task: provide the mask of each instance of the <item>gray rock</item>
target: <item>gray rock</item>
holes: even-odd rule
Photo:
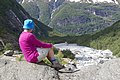
[[[3,50],[5,45],[2,39],[0,37],[0,50]]]
[[[14,53],[14,51],[12,50],[8,50],[4,52],[4,55],[8,56],[12,56]]]
[[[17,50],[14,50],[14,54],[22,54],[22,52]]]
[[[120,66],[119,62],[120,64],[120,59],[113,59],[115,60],[111,60],[107,62],[106,62],[103,64],[96,66],[91,66],[82,68],[80,71],[73,73],[70,74],[66,73],[59,73],[59,76],[60,80],[120,80]]]
[[[95,66],[96,65],[92,66],[89,66],[81,68],[81,70],[73,73],[60,73],[58,72],[54,69],[50,67],[45,65],[41,65],[32,63],[29,63],[25,61],[15,61],[5,60],[5,58],[0,58],[0,80],[120,80],[120,59],[115,59],[111,60],[99,65]]]
[[[0,65],[2,65],[0,68],[0,80],[58,80],[58,76],[56,71],[54,69],[44,65],[40,65],[31,63],[28,63],[24,61],[20,61],[22,62],[10,62],[8,65],[7,62],[5,66],[4,63],[5,62],[0,62]]]
[[[99,72],[96,76],[96,80],[120,80],[120,59],[115,59],[110,61],[109,61],[105,63],[101,66],[101,69],[97,72]]]

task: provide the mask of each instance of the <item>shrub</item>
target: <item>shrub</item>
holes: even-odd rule
[[[64,56],[64,58],[68,58],[73,59],[75,58],[75,55],[69,50],[63,50],[62,52]]]
[[[18,61],[22,61],[24,57],[24,55],[22,54],[16,57],[17,62]]]
[[[43,63],[47,63],[45,64],[51,65],[51,62],[46,58],[42,60],[45,62]]]
[[[55,56],[57,53],[58,55],[58,49],[56,48],[53,49],[54,51]]]
[[[13,48],[12,49],[12,44],[10,43],[6,43],[4,50],[12,50]]]

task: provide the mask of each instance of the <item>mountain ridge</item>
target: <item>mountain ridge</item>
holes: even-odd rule
[[[90,3],[86,3],[83,1],[89,1],[87,0],[80,0],[84,3],[76,2],[71,2],[68,0],[36,0],[25,0],[23,1],[25,2],[20,4],[26,9],[26,11],[30,13],[30,15],[46,24],[47,25],[53,28],[56,31],[65,34],[67,33],[73,35],[71,34],[75,35],[90,34],[96,32],[105,28],[111,25],[119,19],[119,12],[120,8],[118,4],[112,3],[96,3],[94,4]],[[32,6],[32,10],[31,8]]]
[[[51,26],[56,30],[62,33],[63,33],[67,34],[65,33],[72,34],[70,33],[77,34],[88,34],[96,32],[105,28],[111,25],[118,20],[119,20],[119,9],[120,9],[119,5],[103,3],[101,4],[97,4],[83,3],[85,4],[81,3],[67,3],[65,4],[54,12],[52,19],[50,23],[50,27]]]
[[[63,0],[66,1],[74,2],[87,3],[112,3],[119,4],[119,0]],[[27,1],[28,2],[33,2],[37,0],[16,0],[20,3],[23,3]],[[45,0],[48,2],[54,2],[52,1],[56,2],[60,0],[58,0]]]
[[[83,3],[81,2],[90,3],[112,3],[119,4],[117,0],[65,0],[67,1],[74,2],[78,2]]]
[[[11,43],[12,45],[12,47],[16,48],[14,49],[18,48],[18,38],[23,29],[22,28],[24,20],[29,18],[34,20],[36,27],[35,25],[35,29],[34,31],[35,35],[40,37],[44,37],[48,35],[48,31],[49,31],[52,29],[50,28],[42,23],[43,22],[40,22],[33,18],[24,10],[22,6],[17,3],[16,0],[3,0],[5,1],[0,1],[0,11],[1,9],[0,14],[0,47],[1,45],[1,41],[4,42],[5,46],[7,43]],[[40,26],[41,25],[43,26]]]
[[[120,57],[120,50],[119,52],[120,46],[119,47],[120,43],[119,45],[120,37],[119,39],[120,34],[120,20],[116,22],[111,26],[91,36],[90,48],[91,47],[99,49],[110,49],[114,54],[115,55]]]

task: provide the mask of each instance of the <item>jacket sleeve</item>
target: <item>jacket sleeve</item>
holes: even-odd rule
[[[29,36],[29,42],[35,46],[41,48],[52,48],[53,45],[48,43],[43,42],[39,40],[33,35],[33,34]]]

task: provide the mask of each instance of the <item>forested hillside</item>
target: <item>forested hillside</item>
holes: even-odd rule
[[[54,13],[52,16],[52,21],[54,22],[50,23],[50,25],[54,25],[55,30],[60,32],[63,31],[62,33],[68,33],[68,36],[56,36],[61,34],[53,33],[49,35],[52,37],[49,37],[49,42],[56,43],[65,42],[65,41],[69,43],[76,43],[80,45],[93,47],[99,49],[108,49],[112,50],[114,54],[116,54],[120,56],[120,45],[119,43],[120,39],[119,37],[120,33],[119,28],[120,30],[120,21],[117,22],[115,22],[120,19],[120,10],[119,5],[111,4],[94,4],[68,3],[64,3]],[[18,36],[20,32],[23,29],[20,27],[22,24],[24,19],[26,19],[26,17],[30,17],[20,5],[16,4],[15,0],[10,0],[12,1],[6,0],[4,1],[0,1],[1,4],[0,9],[1,9],[0,14],[0,20],[1,18],[0,27],[0,35],[2,39],[4,39],[8,38],[8,40],[10,40],[14,42],[14,41],[16,38],[13,40],[13,36],[11,36],[11,35]],[[41,23],[40,23],[35,20],[36,24],[38,24],[38,26],[35,32],[36,32],[37,35],[42,34],[44,35],[42,36],[46,36],[48,35],[43,33],[48,33],[47,31],[51,29],[49,28]],[[82,33],[86,35],[77,36],[73,35],[71,37],[72,32],[69,31],[73,30],[74,33],[74,30],[75,29],[77,29],[78,31],[75,30],[75,34],[77,34],[77,35]],[[12,13],[12,15],[14,15],[13,12],[14,12],[16,16],[12,19],[11,17],[9,18],[10,14],[9,16],[8,13]],[[92,32],[94,32],[97,34],[85,34],[89,32],[88,31],[91,33]],[[96,30],[100,30],[102,29],[104,30],[100,31],[99,32]],[[84,26],[84,27],[81,27],[81,25],[84,25]],[[8,36],[4,36],[6,33]],[[9,32],[10,33],[10,39],[9,37]],[[88,26],[86,28],[85,25]],[[111,25],[110,27],[107,25]],[[112,24],[113,22],[114,24],[113,25]],[[43,38],[42,38],[43,40],[45,39]],[[21,11],[22,9],[22,13]],[[72,28],[74,27],[74,29]],[[13,7],[10,7],[11,6]],[[104,29],[105,28],[107,29]],[[56,34],[58,35],[55,35]],[[55,36],[52,36],[53,35]]]
[[[1,49],[1,45],[2,47],[6,45],[7,43],[11,43],[11,46],[12,44],[14,48],[18,48],[18,39],[19,35],[22,31],[23,21],[28,18],[30,18],[34,20],[36,25],[35,29],[34,31],[35,35],[39,36],[39,38],[41,37],[48,36],[48,31],[52,29],[48,27],[47,26],[40,22],[35,19],[34,19],[23,9],[24,8],[15,1],[17,0],[0,0],[0,51],[2,48]],[[4,45],[3,44],[4,41]]]
[[[49,42],[56,43],[66,42],[71,43],[77,43],[78,45],[91,47],[92,48],[104,50],[109,49],[114,53],[112,54],[119,56],[120,58],[120,21],[118,21],[111,26],[107,28],[96,33],[91,35],[92,34],[87,34],[79,36],[68,36],[70,35],[66,36],[60,36],[62,37],[54,36],[49,38]]]
[[[90,46],[94,48],[101,49],[109,49],[116,55],[120,56],[120,21],[117,22],[112,25],[112,26],[101,31],[92,36],[92,40],[93,39],[90,43]]]
[[[85,3],[85,1],[82,3],[76,2],[71,2],[63,0],[56,0],[56,3],[55,0],[50,0],[52,1],[46,0],[35,0],[31,1],[27,0],[23,0],[25,1],[21,3],[21,4],[26,10],[30,15],[48,25],[54,29],[54,31],[59,32],[65,34],[73,35],[90,34],[96,32],[97,32],[104,29],[120,19],[120,6],[118,4],[103,2],[105,3],[95,3],[97,4],[89,3]]]
[[[41,21],[45,24],[48,25],[50,23],[51,19],[51,15],[54,9],[55,9],[61,5],[65,0],[57,0],[56,4],[54,0],[53,0],[49,2],[49,0],[32,0],[34,1],[24,0],[24,4],[23,2],[22,4],[21,1],[23,1],[23,0],[19,1],[18,1],[29,14],[33,17]]]
[[[64,3],[60,8],[55,11],[52,17],[51,21],[49,25],[55,29],[53,30],[55,30],[62,33],[69,34],[77,34],[75,35],[86,34],[93,33],[101,30],[111,25],[115,22],[120,19],[120,14],[119,9],[120,11],[120,6],[115,4],[110,4],[106,3],[98,4],[76,3]]]

